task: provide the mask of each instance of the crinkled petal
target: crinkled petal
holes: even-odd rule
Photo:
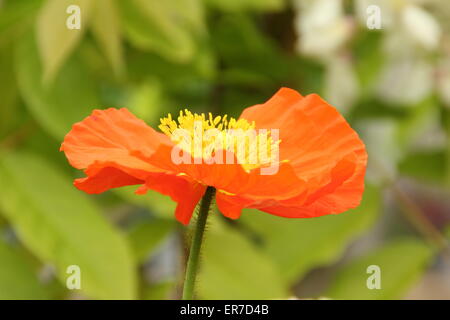
[[[104,167],[94,174],[91,175],[84,178],[76,179],[74,182],[74,184],[78,189],[90,194],[96,194],[104,192],[110,189],[124,186],[141,184],[145,182],[124,172],[119,169],[112,167]]]
[[[249,206],[251,202],[240,197],[236,196],[231,196],[224,193],[219,190],[216,194],[216,203],[219,210],[223,215],[229,218],[233,219],[237,219],[240,217],[242,209]]]
[[[195,159],[189,156],[187,163],[180,163],[176,164],[171,159],[172,145],[161,144],[159,149],[151,157],[147,157],[141,153],[134,154],[150,164],[165,164],[164,170],[173,174],[183,174],[205,185],[212,186],[221,191],[231,194],[238,194],[242,196],[248,196],[254,199],[263,199],[268,197],[272,199],[286,199],[294,196],[305,190],[305,182],[297,177],[292,167],[289,163],[278,163],[274,174],[262,175],[259,168],[247,172],[237,160],[235,156],[229,151],[224,152],[224,159],[229,158],[232,162],[217,164],[218,163],[208,164],[202,159],[196,163]]]
[[[175,213],[177,220],[184,224],[188,224],[192,216],[194,210],[197,204],[204,194],[207,187],[195,181],[189,180],[183,177],[159,173],[151,175],[144,185],[139,188],[136,192],[138,194],[145,194],[149,188],[150,189],[169,196],[173,200],[178,203]]]
[[[158,168],[145,162],[138,158],[131,155],[131,151],[138,150],[151,154],[156,150],[160,143],[165,142],[170,143],[168,137],[163,134],[157,132],[149,126],[143,121],[137,118],[126,109],[117,109],[111,108],[104,110],[94,110],[92,114],[80,122],[74,124],[71,131],[66,135],[61,147],[61,151],[64,151],[69,163],[77,169],[85,169],[95,163],[106,163],[113,162],[123,167],[133,168],[153,172],[163,171]]]
[[[306,182],[307,190],[290,199],[284,199],[275,204],[267,206],[264,202],[251,206],[264,211],[282,216],[293,217],[305,217],[342,212],[359,204],[364,186],[364,178],[367,156],[363,142],[336,109],[314,94],[304,97],[292,89],[282,88],[270,99],[266,103],[248,108],[242,113],[241,118],[256,122],[257,128],[278,129],[281,141],[280,146],[280,160],[288,160],[298,177]]]

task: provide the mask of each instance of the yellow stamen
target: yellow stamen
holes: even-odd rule
[[[221,193],[226,194],[224,195],[235,196],[237,195],[234,193],[229,192],[222,189],[217,190]]]
[[[255,121],[250,122],[244,119],[235,119],[226,115],[213,117],[209,112],[207,116],[203,113],[199,114],[190,112],[188,109],[181,111],[176,121],[169,113],[167,117],[161,119],[159,127],[163,133],[172,139],[182,149],[188,152],[196,158],[200,157],[207,161],[216,156],[216,151],[223,150],[232,152],[243,167],[247,171],[273,163],[278,160],[278,153],[280,140],[272,138],[271,130],[255,130]]]

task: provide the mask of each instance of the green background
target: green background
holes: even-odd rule
[[[169,112],[176,113],[182,108],[237,117],[245,107],[266,101],[281,85],[293,88],[304,94],[318,93],[338,108],[367,144],[369,160],[364,199],[358,208],[339,215],[308,219],[285,219],[247,209],[238,221],[230,221],[216,212],[209,219],[196,295],[203,299],[270,299],[303,298],[357,299],[450,298],[448,251],[444,247],[450,224],[450,59],[449,32],[450,11],[447,1],[231,0],[0,0],[0,299],[179,299],[190,229],[180,225],[173,217],[174,203],[167,197],[154,193],[136,197],[131,186],[93,196],[85,194],[72,187],[72,179],[83,175],[69,166],[58,147],[73,123],[83,120],[95,108],[125,107],[154,127]],[[67,7],[73,3],[81,7],[81,30],[66,29]],[[372,30],[367,27],[367,5],[380,4],[382,30]],[[368,265],[381,267],[381,290],[369,290],[366,285]],[[81,267],[81,290],[66,289],[69,265]]]

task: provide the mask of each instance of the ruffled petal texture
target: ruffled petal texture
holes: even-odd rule
[[[255,121],[258,128],[278,129],[281,141],[280,146],[280,159],[287,161],[298,178],[305,182],[304,191],[289,199],[281,200],[271,204],[261,203],[254,203],[248,206],[276,215],[295,218],[314,217],[323,215],[340,213],[357,206],[360,202],[364,188],[364,178],[367,161],[367,154],[363,143],[356,133],[334,107],[315,94],[304,97],[294,90],[286,88],[282,88],[270,99],[266,103],[245,109],[242,114],[242,118]],[[230,196],[229,201],[234,201]]]
[[[173,145],[166,135],[157,132],[132,114],[126,109],[112,109],[96,110],[88,117],[73,126],[72,130],[67,134],[61,147],[71,165],[78,169],[84,169],[87,177],[75,180],[74,184],[78,189],[91,194],[101,193],[112,188],[130,185],[142,185],[136,192],[142,195],[146,190],[151,189],[169,196],[178,203],[176,214],[177,219],[184,224],[188,223],[194,209],[204,192],[205,187],[193,180],[189,180],[175,175],[166,174],[165,166],[162,162],[159,167],[134,156],[138,151],[148,154],[152,154],[163,144]]]
[[[144,194],[150,189],[169,196],[178,203],[175,216],[183,224],[188,224],[196,206],[208,186],[216,187],[216,201],[219,211],[227,217],[234,219],[239,218],[243,208],[255,208],[268,213],[284,217],[296,218],[315,217],[328,214],[336,214],[357,206],[362,198],[367,157],[363,142],[336,109],[315,94],[304,97],[293,89],[283,88],[265,103],[245,109],[240,118],[256,123],[256,129],[279,130],[279,161],[273,164],[276,168],[271,174],[261,174],[265,166],[246,170],[230,151],[224,152],[224,157],[233,159],[233,163],[206,163],[189,155],[190,163],[179,163],[173,160],[174,142],[166,135],[156,131],[125,109],[96,110],[88,117],[75,125],[65,138],[61,147],[73,167],[84,170],[86,177],[74,181],[75,186],[88,193],[100,193],[113,188],[130,185],[141,185],[135,193]]]

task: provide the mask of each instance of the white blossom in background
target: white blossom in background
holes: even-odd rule
[[[440,97],[444,104],[447,108],[450,108],[450,55],[442,59],[438,65],[437,84],[437,90]]]
[[[338,55],[327,60],[325,79],[325,99],[332,104],[342,113],[347,113],[356,101],[359,93],[359,83],[350,57],[343,55]]]
[[[438,48],[442,34],[441,27],[434,17],[430,13],[418,6],[414,5],[407,5],[402,9],[401,16],[401,22],[407,36],[414,40],[419,45],[428,50],[434,50]]]
[[[401,152],[398,147],[396,139],[398,124],[394,119],[369,119],[364,121],[359,121],[355,126],[358,132],[362,137],[365,143],[370,160],[368,164],[366,176],[369,182],[376,184],[384,183],[387,176],[392,179],[397,174],[397,164],[401,157]]]
[[[413,106],[428,96],[432,92],[434,85],[434,78],[435,68],[424,50],[419,50],[415,40],[405,35],[405,31],[398,22],[399,27],[393,29],[386,33],[383,46],[383,54],[386,60],[379,77],[377,88],[377,94],[382,100],[396,104],[406,106]]]
[[[389,58],[381,73],[378,84],[377,92],[379,97],[386,101],[407,106],[413,106],[428,96],[432,92],[434,82],[433,80],[434,68],[428,61],[421,57],[399,56]]]
[[[331,55],[349,39],[352,31],[352,24],[350,19],[346,18],[344,14],[341,0],[294,0],[294,7],[296,8],[295,29],[298,35],[297,48],[300,54],[313,55],[319,57],[325,57]]]
[[[423,55],[423,51],[419,52],[417,47],[413,40],[405,35],[403,28],[399,27],[398,28],[394,28],[388,32],[385,33],[383,43],[382,45],[383,53],[387,58],[393,58],[410,57],[414,56]]]
[[[354,0],[355,17],[346,17],[342,0],[292,0],[296,11],[295,28],[298,35],[297,49],[300,54],[312,56],[322,61],[326,67],[325,82],[325,95],[327,99],[345,113],[358,98],[359,88],[357,78],[352,67],[352,62],[344,58],[345,45],[352,36],[356,25],[353,21],[358,21],[358,28],[368,28],[368,8],[375,5],[380,9],[381,26],[383,33],[383,65],[374,89],[377,96],[385,101],[396,105],[413,106],[431,94],[436,88],[436,64],[430,56],[430,51],[439,51],[443,41],[443,29],[446,24],[441,19],[438,23],[432,12],[440,12],[442,6],[448,6],[448,0],[443,1],[435,0]],[[439,84],[441,93],[445,101],[449,101],[449,77],[447,72],[442,72]]]
[[[367,15],[366,8],[371,5],[378,5],[381,11],[382,29],[386,31],[384,36],[383,55],[386,59],[376,87],[376,94],[385,101],[407,106],[411,106],[419,102],[432,92],[435,82],[434,75],[435,67],[427,52],[439,49],[442,36],[442,30],[437,20],[421,6],[433,2],[428,0],[355,0],[355,10],[359,24],[366,26]]]
[[[448,144],[447,136],[441,125],[440,126],[441,118],[438,109],[434,109],[425,115],[424,119],[421,119],[421,123],[418,124],[418,129],[414,132],[414,136],[411,136],[410,143],[406,147],[411,150],[428,152],[432,151],[445,149]]]

